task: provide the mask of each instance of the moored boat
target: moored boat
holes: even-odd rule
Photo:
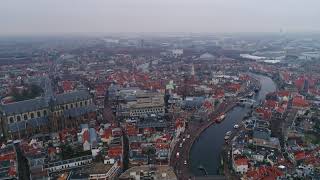
[[[223,138],[226,140],[227,140],[231,137],[227,135]]]
[[[225,118],[225,114],[223,114],[225,113],[221,114],[216,118],[216,122],[218,123],[222,122]]]

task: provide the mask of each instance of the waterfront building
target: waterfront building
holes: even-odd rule
[[[244,157],[242,157],[235,159],[233,162],[233,167],[234,171],[241,174],[245,174],[248,170],[248,159]]]

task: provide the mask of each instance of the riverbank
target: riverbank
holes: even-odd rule
[[[182,136],[187,137],[185,136],[189,135],[189,138],[183,138],[186,140],[182,141],[181,140],[176,143],[177,144],[172,152],[172,154],[170,160],[170,165],[174,168],[179,179],[187,179],[193,176],[194,174],[190,171],[189,166],[191,161],[189,156],[190,154],[191,149],[193,145],[198,139],[203,131],[204,131],[208,128],[214,126],[212,125],[216,123],[211,119],[214,119],[218,117],[221,113],[226,113],[231,110],[237,105],[236,101],[231,101],[227,102],[224,102],[221,104],[219,106],[210,116],[210,120],[205,122],[199,123],[190,123],[189,128],[184,132]],[[183,143],[183,147],[178,147],[177,145],[181,143]],[[179,157],[176,156],[177,152],[179,152]],[[187,163],[186,165],[184,162],[185,160]]]
[[[224,138],[225,133],[233,129],[234,124],[239,124],[251,109],[252,108],[247,107],[243,107],[235,106],[227,115],[225,120],[221,123],[217,125],[213,125],[208,127],[198,136],[197,140],[195,140],[190,152],[191,170],[194,175],[199,176],[204,176],[203,172],[198,169],[199,166],[203,166],[207,171],[209,175],[217,174],[217,171],[220,164],[220,155],[223,149],[225,143]],[[261,84],[261,89],[257,95],[254,99],[258,102],[264,100],[266,95],[271,92],[275,91],[276,88],[274,82],[269,77],[258,75],[256,75],[259,80]]]
[[[200,137],[201,133],[205,131],[208,128],[216,123],[215,121],[211,120],[209,120],[208,123],[207,123],[201,127],[196,131],[193,137],[195,138],[191,139],[191,142],[189,147],[185,147],[187,148],[187,152],[188,156],[187,160],[190,161],[190,157],[189,157],[191,149],[195,141],[197,141]],[[224,111],[220,111],[220,113],[215,113],[217,114],[213,115],[211,119],[215,119],[217,118],[219,114],[223,113],[225,114],[227,113],[235,107],[237,106],[237,102],[231,102],[225,109]]]

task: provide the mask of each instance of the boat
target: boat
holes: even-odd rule
[[[234,129],[238,129],[239,127],[238,123],[237,125],[236,123],[234,126]]]
[[[205,168],[203,167],[205,166],[200,165],[199,164],[198,169],[204,172],[204,175],[207,175],[208,174]]]
[[[254,94],[254,92],[250,92],[247,96],[248,97],[252,97]]]
[[[230,136],[232,133],[233,132],[230,131],[226,132],[226,136]]]
[[[231,137],[227,135],[223,138],[226,140],[227,140]]]
[[[222,114],[216,118],[216,122],[218,123],[222,122],[225,118],[225,114],[224,113]]]

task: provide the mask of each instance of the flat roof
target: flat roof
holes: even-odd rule
[[[108,172],[111,168],[114,165],[112,164],[105,164],[101,162],[93,162],[92,165],[88,166],[83,172],[82,170],[82,173],[91,174],[104,174]]]
[[[177,177],[174,172],[172,167],[166,165],[164,166],[156,165],[152,166],[144,165],[142,166],[136,166],[129,169],[122,174],[121,175],[119,178],[122,179],[127,179],[131,177],[130,173],[136,173],[137,175],[141,172],[144,172],[144,174],[148,174],[148,172],[152,172],[152,176],[156,178],[154,179],[161,180],[169,180],[167,179],[173,180],[177,180]]]

